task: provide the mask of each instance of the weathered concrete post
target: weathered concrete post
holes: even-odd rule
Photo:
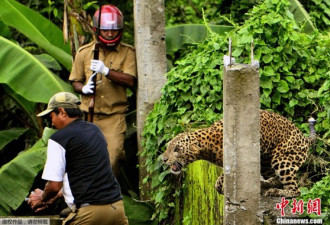
[[[258,217],[260,194],[260,148],[259,113],[259,77],[258,66],[242,64],[231,64],[225,65],[223,83],[224,90],[223,91],[224,98],[223,102],[224,112],[224,139],[223,143],[224,149],[224,176],[225,180],[224,193],[225,208],[224,209],[224,224],[229,225],[237,224],[252,225],[260,224],[261,222]]]
[[[165,30],[165,23],[164,0],[134,0],[134,15],[135,37],[135,44],[137,60],[138,79],[137,102],[137,127],[138,151],[141,152],[141,134],[143,130],[144,122],[148,113],[153,107],[154,102],[159,98],[161,94],[160,91],[166,81],[165,73],[167,69],[166,64]],[[148,187],[142,184],[142,181],[146,174],[145,168],[140,167],[140,186],[142,185],[141,197],[147,193]],[[143,164],[143,158],[139,158],[139,164]]]

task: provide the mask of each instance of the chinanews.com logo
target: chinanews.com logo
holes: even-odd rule
[[[302,218],[277,218],[276,220],[276,224],[285,224],[289,225],[304,224],[308,225],[309,224],[321,225],[323,224],[323,220],[322,219],[318,219]]]
[[[291,213],[293,214],[302,215],[305,211],[305,204],[306,206],[307,214],[311,214],[314,213],[319,216],[321,215],[321,199],[317,198],[313,200],[309,199],[307,203],[303,202],[303,200],[298,201],[294,198],[293,197],[292,202],[289,206],[290,201],[282,197],[282,198],[281,202],[276,204],[276,209],[281,210],[281,217],[277,218],[276,220],[276,224],[288,224],[292,225],[299,224],[323,224],[323,220],[322,219],[302,218],[286,218],[285,215],[285,208],[288,207],[292,206],[291,209]]]

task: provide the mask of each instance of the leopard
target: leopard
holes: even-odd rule
[[[260,149],[261,175],[260,179],[262,192],[264,196],[298,197],[301,193],[297,183],[296,176],[298,171],[306,160],[310,148],[316,139],[316,135],[315,126],[316,120],[312,117],[308,120],[310,132],[308,137],[303,134],[293,122],[277,113],[266,110],[260,110]],[[197,129],[198,130],[184,132],[177,135],[167,143],[166,148],[161,157],[163,162],[169,166],[173,174],[180,174],[185,166],[197,160],[205,160],[223,168],[223,120],[219,120],[209,127]],[[215,188],[219,194],[223,194],[224,178],[223,173],[216,179]]]

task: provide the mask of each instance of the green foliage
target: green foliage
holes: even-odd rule
[[[203,8],[207,19],[211,24],[226,24],[226,19],[219,15],[225,16],[238,23],[243,23],[248,17],[244,14],[253,8],[253,6],[262,1],[258,0],[234,0],[230,1],[224,0],[213,0],[203,1],[195,0],[191,1],[179,0],[165,0],[166,12],[166,22],[167,26],[170,26],[178,24],[203,23],[203,14],[202,10]],[[289,0],[292,4],[291,12],[296,13],[296,10],[300,11],[301,3],[311,17],[311,19],[318,29],[326,31],[329,30],[330,20],[330,0]],[[314,25],[308,24],[305,25],[309,27]],[[303,14],[299,13],[298,18]],[[305,22],[309,23],[304,17]]]
[[[317,198],[321,199],[321,216],[324,222],[330,220],[330,174],[328,174],[328,175],[324,177],[318,182],[316,182],[314,186],[309,190],[306,188],[301,188],[302,193],[299,199],[302,199],[304,202],[308,202],[311,198],[313,200]],[[313,214],[307,215],[311,217],[316,216]],[[305,213],[303,216],[307,216]]]
[[[303,27],[302,30],[307,33],[311,33],[315,30],[315,26],[313,24],[309,15],[301,4],[298,0],[289,0],[290,4],[290,8],[289,9],[291,13],[292,13],[294,17],[296,22]]]
[[[0,121],[1,129],[8,129],[14,127],[20,127],[22,131],[27,130],[21,135],[17,134],[23,143],[14,140],[14,136],[3,135],[10,133],[12,130],[1,130],[2,135],[1,144],[6,145],[1,152],[0,173],[1,180],[0,187],[0,215],[10,215],[24,200],[37,174],[43,167],[45,159],[46,142],[40,141],[33,145],[42,135],[42,127],[41,120],[37,121],[36,112],[41,110],[39,103],[47,103],[50,97],[55,93],[61,91],[72,91],[71,85],[61,79],[48,69],[59,71],[63,69],[59,64],[60,62],[67,70],[71,68],[71,61],[70,48],[68,44],[64,44],[63,39],[62,31],[53,23],[27,7],[13,0],[4,0],[0,2],[0,17],[1,23],[0,36],[0,53],[1,57],[0,68],[0,85],[1,99],[0,110],[2,117]],[[50,55],[42,54],[36,57],[26,50],[32,50],[35,52],[47,51]],[[39,50],[34,50],[32,46],[25,47],[32,42],[36,45],[40,46]],[[24,43],[20,43],[18,37],[23,35],[26,35]]]
[[[124,202],[125,212],[128,217],[129,223],[129,224],[136,225],[156,225],[155,221],[152,221],[151,219],[153,211],[154,211],[151,205],[145,202],[140,202],[126,196],[122,196],[124,197]]]
[[[43,168],[46,158],[46,150],[47,142],[51,134],[52,134],[56,131],[48,128],[44,130],[43,137],[30,149],[27,150],[18,155],[15,159],[4,165],[0,169],[0,180],[2,181],[0,184],[0,215],[11,215],[11,211],[17,209],[21,204],[27,196],[33,183],[36,176]]]
[[[236,22],[243,22],[245,18],[244,14],[258,1],[244,0],[234,0],[230,1],[224,0],[209,0],[205,1],[195,0],[190,1],[182,0],[165,0],[166,16],[166,25],[169,26],[180,24],[199,24],[203,23],[203,11],[206,16],[207,20],[212,24],[226,24],[226,20],[219,15],[223,15],[232,18]]]
[[[64,44],[62,31],[55,25],[53,23],[32,10],[17,2],[12,0],[4,0],[0,2],[0,19],[9,26],[13,27],[30,39],[39,46],[46,51],[60,62],[65,68],[69,70],[71,69],[72,61],[70,53],[70,47],[68,43]]]
[[[197,43],[201,42],[205,39],[209,32],[206,26],[202,24],[185,24],[181,25],[173,26],[166,28],[166,54],[168,55],[178,50],[179,49],[183,48],[184,45],[188,43]],[[231,26],[213,25],[209,25],[210,28],[213,32],[222,34],[223,33],[227,32],[233,29],[233,27]]]
[[[304,5],[306,9],[309,13],[313,19],[314,23],[316,24],[317,28],[325,31],[329,31],[330,23],[330,1],[328,0],[301,0],[300,2]]]
[[[52,95],[60,91],[72,91],[71,85],[65,82],[56,76],[31,54],[16,44],[0,36],[0,55],[2,59],[0,63],[0,83],[6,84],[18,94],[25,97],[25,99],[36,102],[42,102],[47,103]]]
[[[24,5],[33,10],[38,12],[46,18],[52,21],[56,24],[61,24],[63,20],[63,11],[64,1],[62,0],[53,1],[49,0],[45,1],[33,0],[19,0],[20,3]]]
[[[150,175],[144,178],[144,182],[149,182],[152,188],[151,195],[156,208],[155,216],[160,221],[170,218],[174,210],[174,202],[176,197],[180,196],[181,187],[175,187],[168,174],[166,166],[162,164],[159,154],[163,151],[168,140],[177,134],[189,128],[204,125],[209,125],[222,117],[222,77],[223,67],[222,58],[228,51],[228,39],[231,38],[233,42],[233,55],[239,63],[250,63],[251,40],[254,40],[254,58],[260,62],[260,93],[261,108],[274,110],[294,121],[303,132],[308,133],[307,118],[312,115],[317,118],[316,130],[318,134],[326,139],[329,138],[329,117],[326,116],[329,100],[327,91],[329,76],[328,70],[329,66],[330,46],[329,37],[323,36],[316,31],[311,34],[304,33],[294,20],[294,16],[289,10],[290,2],[286,0],[280,1],[266,0],[261,4],[254,7],[245,23],[225,36],[213,33],[201,44],[192,45],[190,52],[180,60],[176,62],[177,66],[167,73],[168,80],[162,91],[162,97],[148,116],[143,134],[143,155],[146,159],[142,166],[145,166]],[[319,142],[317,147],[319,154],[323,154],[328,161],[329,157],[326,153],[327,142]]]
[[[0,151],[10,142],[13,140],[17,139],[20,136],[27,131],[27,129],[21,128],[12,128],[8,130],[0,130]]]

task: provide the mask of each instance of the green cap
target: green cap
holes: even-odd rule
[[[60,92],[51,97],[51,98],[49,101],[47,109],[36,115],[39,117],[45,116],[46,115],[53,111],[56,108],[62,107],[63,108],[78,108],[79,110],[80,101],[77,96],[71,93],[67,92]]]

